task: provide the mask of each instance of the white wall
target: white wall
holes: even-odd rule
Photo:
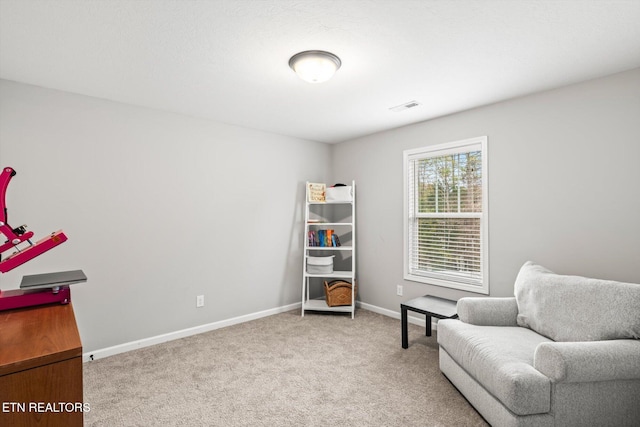
[[[208,121],[0,80],[0,166],[12,166],[19,172],[10,185],[7,199],[10,225],[28,224],[39,238],[62,227],[70,241],[0,278],[0,289],[17,288],[22,275],[83,268],[90,280],[71,289],[85,352],[138,340],[298,302],[300,298],[303,184],[306,179],[325,183],[357,181],[359,297],[363,302],[397,312],[401,301],[426,293],[453,298],[472,294],[402,280],[402,152],[406,149],[484,135],[489,139],[491,296],[512,296],[514,278],[523,261],[534,260],[560,273],[640,282],[640,69],[393,130],[332,146],[245,129]],[[195,296],[205,294],[206,307],[195,309]],[[405,297],[395,296],[396,284],[404,284]]]
[[[305,180],[329,181],[330,145],[265,133],[194,118],[0,80],[0,166],[12,166],[17,172],[8,188],[7,201],[10,225],[28,224],[37,240],[60,228],[70,237],[65,244],[0,277],[0,289],[18,288],[22,275],[83,268],[89,282],[72,286],[72,296],[85,352],[112,346],[299,302],[301,281],[302,207]],[[196,295],[205,294],[205,308],[195,308]]]
[[[514,279],[521,265],[527,260],[533,260],[556,272],[640,283],[640,69],[488,106],[353,140],[333,147],[335,181],[356,179],[358,187],[358,257],[360,298],[370,304],[398,312],[400,301],[426,294],[454,298],[477,295],[403,280],[403,219],[402,170],[403,150],[484,135],[488,136],[489,168],[489,195],[490,295],[495,296],[512,296]],[[404,297],[396,297],[396,287],[404,284]]]

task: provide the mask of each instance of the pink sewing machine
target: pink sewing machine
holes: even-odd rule
[[[67,237],[62,230],[56,231],[34,243],[30,240],[35,233],[27,230],[25,225],[14,228],[8,224],[8,215],[5,200],[6,191],[11,178],[17,174],[11,167],[5,167],[0,174],[0,234],[5,235],[6,241],[0,245],[0,273],[5,273],[27,262],[66,241]],[[57,302],[66,303],[70,302],[70,292],[68,284],[86,281],[86,276],[79,270],[72,272],[50,273],[46,275],[25,276],[21,284],[21,288],[30,288],[10,291],[0,291],[0,310]],[[5,257],[1,255],[7,250],[14,250],[9,256]],[[39,279],[35,281],[28,279],[38,277]]]

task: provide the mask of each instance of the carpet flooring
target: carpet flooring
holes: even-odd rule
[[[89,362],[84,364],[84,396],[91,409],[85,416],[85,426],[368,426],[487,426],[482,418],[439,371],[436,336],[425,337],[423,328],[409,324],[409,348],[402,350],[400,339],[400,321],[359,308],[354,319],[342,314],[306,312],[304,317],[296,310]]]

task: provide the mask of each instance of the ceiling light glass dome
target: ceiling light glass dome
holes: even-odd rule
[[[311,50],[298,53],[289,59],[289,65],[298,75],[302,79],[311,83],[320,83],[329,80],[341,66],[341,60],[335,55],[329,52],[316,50]]]

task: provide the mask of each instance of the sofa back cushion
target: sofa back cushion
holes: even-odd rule
[[[518,308],[517,322],[519,326],[527,327],[555,341],[589,341],[632,338],[640,339],[640,284],[627,283],[555,274],[543,267],[527,261],[522,267],[516,279],[514,291]]]

